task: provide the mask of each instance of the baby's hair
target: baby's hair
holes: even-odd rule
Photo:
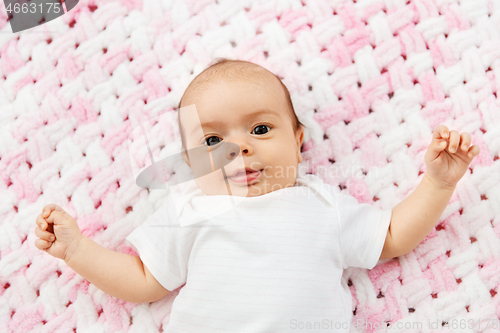
[[[271,73],[273,75],[278,79],[283,89],[292,121],[295,134],[301,126],[305,128],[306,126],[300,122],[295,112],[289,91],[278,76],[263,67],[251,62],[240,60],[236,60],[220,57],[214,60],[210,65],[193,79],[186,89],[178,105],[178,121],[183,150],[185,150],[185,139],[180,118],[180,112],[182,101],[188,93],[193,96],[196,96],[200,94],[200,87],[201,87],[215,78],[238,79],[250,79],[253,77],[258,76],[265,78],[267,74],[265,72]]]

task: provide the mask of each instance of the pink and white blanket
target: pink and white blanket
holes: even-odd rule
[[[424,157],[434,127],[443,123],[450,129],[469,132],[481,151],[460,183],[435,229],[411,254],[380,262],[373,270],[351,269],[344,271],[353,295],[353,332],[441,332],[498,332],[500,312],[500,161],[500,103],[497,97],[500,87],[500,0],[323,0],[281,1],[153,0],[143,1],[81,0],[74,10],[57,19],[21,33],[11,34],[4,7],[0,8],[0,82],[0,332],[161,332],[168,325],[170,308],[179,290],[152,304],[132,304],[107,295],[76,274],[65,263],[35,248],[35,218],[46,204],[55,202],[76,218],[83,234],[109,249],[136,255],[124,238],[156,210],[165,198],[165,191],[140,189],[135,183],[126,140],[141,117],[151,118],[165,112],[174,114],[182,93],[192,79],[218,56],[257,62],[282,78],[290,91],[297,115],[307,127],[303,147],[303,166],[357,199],[383,209],[393,208],[413,191],[425,173]],[[173,138],[174,126],[160,136],[166,143]]]

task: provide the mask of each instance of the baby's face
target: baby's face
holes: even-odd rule
[[[217,148],[226,149],[236,146],[237,158],[232,160],[230,156],[231,152],[225,152],[229,162],[224,168],[225,176],[221,169],[196,179],[197,186],[207,195],[259,196],[282,188],[294,186],[297,175],[298,165],[302,160],[300,149],[303,138],[303,129],[301,128],[295,133],[284,95],[279,82],[255,81],[235,81],[217,80],[201,87],[199,94],[194,97],[187,97],[183,105],[195,105],[194,112],[181,112],[180,116],[186,142],[185,143],[189,157],[183,153],[185,162],[194,170],[190,162],[197,163],[190,153],[192,148],[203,146],[213,147],[215,152]],[[261,171],[252,175],[240,177],[229,177],[240,168],[248,168]]]

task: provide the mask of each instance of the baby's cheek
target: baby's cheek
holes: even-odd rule
[[[209,193],[216,192],[219,190],[221,182],[222,182],[223,184],[224,180],[221,170],[220,170],[213,172],[201,177],[197,177],[196,179],[196,183],[199,188],[206,194]]]

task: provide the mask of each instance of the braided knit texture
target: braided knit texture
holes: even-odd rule
[[[35,218],[47,203],[57,203],[77,220],[83,234],[110,250],[137,255],[124,238],[165,202],[166,192],[137,187],[127,139],[139,122],[163,114],[176,116],[176,108],[188,83],[218,56],[255,62],[278,75],[289,89],[297,116],[306,126],[301,165],[359,201],[390,210],[414,190],[426,171],[424,156],[435,126],[444,123],[450,130],[467,131],[481,150],[463,177],[434,230],[412,252],[398,258],[382,261],[372,270],[349,268],[343,273],[353,295],[353,322],[373,323],[352,328],[354,332],[438,332],[448,327],[449,332],[478,332],[477,323],[482,320],[480,331],[496,332],[492,325],[500,316],[500,161],[500,103],[497,97],[500,87],[500,0],[375,0],[229,1],[211,0],[165,1],[151,0],[101,1],[81,0],[74,10],[44,25],[16,34],[10,32],[4,6],[0,7],[0,218],[0,332],[162,332],[168,324],[171,305],[181,287],[157,302],[141,304],[129,303],[107,295],[74,272],[65,263],[35,248]],[[179,131],[170,121],[149,137],[155,157],[174,140]],[[474,320],[477,328],[459,328],[460,320]],[[436,329],[428,328],[429,322],[438,322]],[[380,328],[387,322],[395,329]],[[142,167],[150,156],[143,154]],[[422,330],[412,328],[420,321]]]

